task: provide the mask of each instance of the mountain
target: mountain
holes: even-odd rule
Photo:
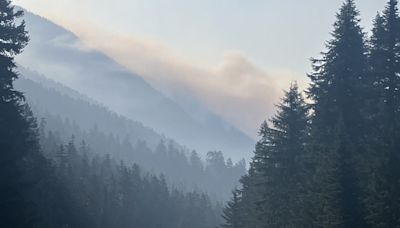
[[[91,99],[128,118],[142,123],[158,132],[160,132],[190,148],[195,148],[203,154],[210,150],[221,150],[236,159],[247,157],[252,150],[254,142],[251,138],[216,115],[210,113],[204,122],[194,117],[197,113],[188,113],[175,102],[151,87],[142,77],[128,70],[103,53],[90,49],[83,44],[77,36],[63,28],[39,16],[26,11],[25,18],[31,40],[24,52],[17,60],[19,64],[29,69],[40,73],[83,94]]]
[[[135,144],[139,141],[145,141],[151,148],[155,148],[161,140],[167,141],[171,140],[138,122],[127,118],[117,114],[86,96],[81,94],[74,90],[48,79],[44,76],[22,67],[18,67],[21,77],[15,83],[16,88],[23,91],[36,117],[40,119],[51,115],[63,120],[68,120],[75,123],[82,131],[90,131],[94,128],[106,134],[111,134],[121,139],[128,138],[131,143]],[[77,132],[65,131],[63,136],[68,137]],[[56,128],[51,126],[50,131]]]
[[[160,134],[138,122],[133,121],[115,113],[85,96],[69,88],[44,77],[23,67],[18,67],[22,77],[15,81],[15,87],[24,93],[29,104],[34,114],[38,119],[40,124],[40,134],[42,149],[50,155],[59,150],[60,145],[69,142],[72,138],[79,146],[83,140],[90,149],[94,155],[108,156],[127,165],[138,164],[146,171],[159,175],[163,174],[170,184],[181,189],[197,190],[208,193],[212,198],[219,201],[229,199],[231,190],[238,182],[239,178],[246,173],[244,160],[234,164],[231,160],[225,159],[223,154],[218,152],[210,152],[202,160],[196,152],[192,152],[172,140]]]

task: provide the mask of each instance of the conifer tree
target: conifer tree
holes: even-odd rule
[[[365,184],[367,192],[365,200],[365,204],[367,208],[367,220],[373,227],[400,227],[400,210],[399,206],[400,202],[400,169],[399,165],[400,161],[400,79],[400,21],[397,0],[389,0],[389,1],[382,15],[378,14],[374,22],[373,34],[370,41],[371,45],[370,56],[370,67],[373,80],[375,96],[374,103],[377,104],[375,116],[376,121],[374,134],[371,138],[374,147],[369,150],[368,164],[370,164],[367,170],[368,174],[368,180]]]
[[[309,76],[311,80],[310,88],[307,92],[311,102],[312,112],[310,130],[308,126],[307,106],[302,99],[298,99],[302,105],[297,106],[290,102],[289,98],[298,93],[292,87],[285,97],[270,125],[264,122],[260,129],[261,140],[257,143],[254,157],[248,174],[241,179],[240,204],[241,212],[238,217],[242,218],[244,228],[272,227],[351,228],[378,227],[400,227],[400,123],[400,19],[396,0],[389,0],[385,11],[376,17],[372,36],[368,48],[365,44],[365,36],[359,24],[359,15],[353,0],[346,0],[339,11],[332,34],[333,38],[327,42],[327,49],[319,60],[313,60],[313,73]]]
[[[241,200],[240,191],[236,189],[232,192],[232,197],[231,201],[229,201],[223,211],[223,215],[222,216],[225,221],[224,225],[222,225],[222,228],[243,228],[244,226],[244,219],[242,218],[243,212],[241,206]]]
[[[0,0],[0,174],[0,212],[1,216],[0,223],[0,227],[10,228],[29,227],[33,224],[33,219],[25,195],[28,187],[25,180],[23,168],[26,157],[33,151],[38,149],[34,120],[29,110],[24,101],[24,97],[22,93],[14,89],[13,84],[14,80],[18,78],[14,59],[16,55],[20,54],[28,41],[28,36],[26,31],[24,22],[17,24],[16,20],[22,16],[24,12],[14,9],[9,0]]]
[[[265,218],[261,216],[259,211],[260,207],[260,202],[262,202],[262,198],[264,193],[262,186],[259,185],[262,183],[260,174],[256,172],[255,168],[253,163],[251,166],[249,170],[249,174],[242,177],[240,181],[243,186],[241,192],[241,202],[243,210],[243,216],[245,223],[245,228],[255,228],[262,227],[263,221]]]
[[[399,89],[400,85],[400,78],[398,75],[400,71],[400,45],[399,47],[400,40],[400,36],[398,4],[397,0],[389,0],[389,1],[382,15],[382,16],[378,14],[375,20],[372,38],[371,39],[370,61],[372,74],[375,80],[374,83],[379,87],[381,98],[384,103],[384,117],[386,120],[385,126],[388,130],[392,131],[396,130],[396,122],[399,120],[395,118],[399,114],[400,100],[400,93]]]
[[[362,30],[359,24],[359,13],[353,0],[346,0],[337,15],[337,20],[334,25],[333,37],[327,44],[327,51],[320,60],[313,60],[314,73],[309,76],[312,82],[308,92],[309,96],[314,102],[313,107],[314,111],[312,136],[315,144],[313,154],[315,165],[315,180],[321,180],[321,183],[314,183],[314,186],[320,186],[320,192],[315,192],[314,196],[324,197],[315,201],[326,204],[318,207],[327,210],[317,212],[326,214],[322,216],[323,227],[336,227],[340,225],[344,227],[365,227],[361,202],[361,190],[359,186],[359,173],[357,168],[365,150],[364,146],[366,142],[364,135],[367,130],[366,118],[364,114],[368,99],[366,99],[371,87],[367,72],[367,66],[366,47]],[[327,223],[326,217],[333,218],[332,223]],[[332,183],[326,183],[327,179]]]
[[[254,165],[256,172],[260,177],[261,183],[258,183],[261,194],[261,201],[259,202],[259,215],[262,220],[262,224],[267,227],[307,227],[303,220],[306,217],[301,214],[304,210],[302,205],[304,188],[304,162],[305,150],[308,140],[309,126],[308,107],[299,91],[296,83],[293,83],[287,92],[279,105],[277,105],[278,110],[276,115],[271,119],[272,127],[268,127],[266,123],[263,124],[260,131],[262,138],[256,146]]]
[[[297,83],[293,83],[287,92],[279,105],[277,105],[278,110],[276,115],[271,119],[272,127],[269,127],[267,121],[262,124],[259,133],[261,137],[260,141],[256,144],[255,155],[250,165],[249,173],[241,178],[242,189],[233,198],[225,212],[226,227],[236,227],[231,224],[238,224],[243,228],[276,227],[309,227],[310,221],[307,221],[306,208],[304,207],[306,184],[305,159],[305,152],[309,139],[309,109],[298,89]],[[233,213],[234,215],[241,220],[233,220]]]

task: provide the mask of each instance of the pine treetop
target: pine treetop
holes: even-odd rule
[[[22,93],[18,92],[13,89],[13,81],[19,77],[16,71],[15,72],[16,65],[14,61],[14,57],[22,52],[23,49],[27,44],[29,40],[28,34],[25,28],[25,22],[23,21],[19,24],[15,24],[15,20],[23,16],[23,11],[19,10],[15,10],[14,6],[12,6],[9,0],[0,0],[0,99],[3,101],[19,101],[23,99]]]

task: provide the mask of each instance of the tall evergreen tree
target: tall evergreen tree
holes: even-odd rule
[[[308,107],[299,91],[296,83],[293,83],[290,88],[286,93],[281,103],[277,106],[278,110],[276,115],[271,119],[272,127],[268,127],[266,123],[262,125],[261,132],[262,138],[256,147],[255,156],[255,168],[261,177],[262,183],[260,183],[262,194],[262,201],[260,202],[260,217],[263,218],[263,227],[307,227],[303,220],[306,217],[301,214],[304,210],[301,203],[303,199],[301,194],[304,190],[304,172],[303,163],[308,137],[309,124],[308,111]]]
[[[278,108],[278,114],[272,119],[271,127],[265,122],[260,129],[261,140],[257,143],[254,157],[248,174],[241,179],[242,186],[239,204],[242,212],[238,214],[244,221],[243,228],[276,227],[345,228],[384,227],[400,227],[400,129],[400,19],[396,0],[390,0],[382,15],[376,17],[370,45],[365,45],[365,36],[359,24],[359,15],[353,0],[346,0],[337,15],[337,20],[334,25],[333,38],[327,42],[327,52],[322,53],[322,59],[313,60],[313,73],[309,76],[311,80],[310,88],[307,92],[311,101],[312,113],[310,129],[293,126],[308,126],[307,107],[300,98],[302,109],[290,104],[290,90]]]
[[[366,183],[367,195],[365,202],[367,209],[367,220],[373,227],[400,227],[400,194],[398,190],[400,187],[400,152],[400,61],[400,22],[397,0],[389,0],[389,1],[382,15],[378,15],[375,20],[373,32],[371,39],[370,62],[371,75],[373,75],[376,97],[373,102],[379,105],[377,107],[375,131],[371,141],[375,142],[373,148],[371,148],[369,157],[368,183]]]
[[[34,128],[34,121],[24,101],[24,97],[21,92],[15,90],[13,86],[14,80],[18,78],[14,57],[21,53],[28,41],[28,36],[26,31],[24,22],[17,24],[16,19],[23,15],[22,11],[14,9],[9,0],[0,0],[0,174],[0,212],[1,216],[0,223],[0,227],[11,228],[26,227],[30,227],[33,222],[32,217],[27,208],[29,208],[25,194],[26,184],[23,169],[24,160],[32,151],[37,150],[37,138]]]
[[[225,211],[224,217],[226,221],[225,227],[257,228],[266,227],[309,227],[310,222],[305,212],[308,210],[304,207],[306,184],[305,159],[305,153],[309,139],[309,109],[298,89],[297,83],[293,83],[287,92],[279,105],[277,105],[278,110],[276,115],[271,119],[272,127],[268,126],[267,122],[263,122],[259,133],[261,137],[260,141],[256,144],[255,155],[250,165],[249,173],[241,179],[242,188],[238,193],[234,192],[234,196]]]
[[[366,108],[367,101],[366,97],[369,92],[370,87],[367,69],[366,47],[362,30],[359,24],[359,13],[353,0],[346,0],[337,15],[337,20],[334,25],[333,37],[327,44],[327,52],[323,53],[323,58],[319,60],[313,60],[314,73],[309,76],[312,82],[308,93],[313,102],[314,113],[312,134],[314,141],[314,155],[316,180],[323,181],[319,183],[315,183],[314,186],[320,186],[319,191],[314,195],[325,198],[316,200],[316,202],[325,203],[317,207],[321,216],[322,227],[365,227],[361,202],[361,192],[358,181],[359,175],[357,168],[360,158],[365,150],[363,146],[365,142],[364,133],[367,127],[363,113]],[[327,217],[334,218],[331,223],[327,223]]]
[[[314,73],[310,74],[311,84],[308,94],[310,98],[314,101],[313,107],[315,112],[314,125],[322,133],[331,134],[341,118],[342,118],[348,131],[354,139],[360,138],[361,130],[363,122],[362,112],[365,101],[364,96],[368,91],[366,48],[364,42],[364,34],[359,24],[359,13],[356,8],[353,0],[347,0],[343,5],[337,15],[337,20],[334,25],[333,38],[327,42],[327,52],[322,53],[323,55],[322,59],[314,59],[313,62]],[[326,136],[324,140],[330,140]]]
[[[400,104],[400,93],[399,89],[400,85],[400,79],[399,75],[400,69],[400,45],[399,47],[400,39],[400,25],[398,7],[398,0],[390,0],[387,5],[382,15],[382,16],[378,14],[374,24],[373,34],[371,40],[370,63],[373,76],[375,80],[374,82],[380,90],[381,98],[385,104],[384,109],[384,117],[386,120],[385,127],[390,131],[395,131],[397,126],[395,125],[398,120],[395,116],[398,116]]]

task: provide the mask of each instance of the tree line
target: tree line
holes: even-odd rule
[[[14,82],[19,76],[14,58],[21,53],[29,41],[28,33],[25,29],[25,22],[21,19],[23,12],[15,9],[10,0],[0,0],[0,190],[0,227],[5,228],[50,227],[70,228],[100,227],[104,228],[133,227],[161,227],[172,228],[183,227],[213,228],[219,224],[219,206],[211,202],[207,195],[193,191],[185,193],[175,188],[168,186],[163,176],[157,176],[144,172],[136,165],[129,165],[119,162],[108,155],[98,155],[84,142],[77,146],[73,137],[68,143],[61,143],[53,137],[40,138],[43,133],[31,111],[23,94],[14,87]],[[57,145],[54,147],[47,147],[43,145]]]
[[[213,228],[220,223],[220,211],[221,206],[211,201],[208,195],[194,191],[189,191],[185,193],[180,189],[169,185],[163,175],[158,176],[145,172],[136,164],[128,165],[111,157],[109,154],[101,155],[92,152],[88,144],[83,141],[77,145],[73,136],[68,143],[58,145],[58,148],[50,151],[43,151],[49,159],[47,171],[40,174],[42,180],[34,187],[31,199],[36,210],[37,227],[96,227],[100,228],[151,227],[156,228],[160,227],[173,228],[183,227]],[[46,138],[48,144],[52,143],[50,138]]]
[[[263,123],[259,132],[261,138],[257,144],[248,174],[241,178],[241,187],[233,191],[233,195],[224,210],[224,228],[257,228],[261,227],[276,228],[363,228],[374,227],[391,228],[400,227],[400,22],[397,0],[389,0],[384,10],[375,17],[372,34],[368,37],[361,27],[359,13],[353,0],[346,0],[337,14],[330,40],[326,42],[326,49],[318,59],[312,59],[312,71],[308,76],[311,82],[303,94],[294,82],[278,104],[276,114],[267,122]]]
[[[231,189],[238,184],[239,178],[246,173],[245,161],[234,162],[219,151],[211,151],[203,156],[194,150],[190,150],[171,139],[157,134],[138,123],[117,115],[99,105],[91,103],[83,98],[76,92],[53,82],[23,68],[19,67],[21,76],[14,84],[15,88],[24,92],[28,103],[39,123],[40,145],[44,151],[50,151],[58,148],[58,144],[66,143],[73,134],[77,142],[84,140],[90,147],[94,153],[103,155],[111,154],[114,159],[123,161],[127,164],[139,164],[142,169],[158,175],[164,174],[168,183],[190,190],[197,189],[206,193],[214,199],[223,202],[229,199]],[[47,140],[50,136],[51,140]]]
[[[87,131],[83,130],[73,121],[69,121],[50,114],[44,114],[45,117],[39,121],[39,126],[40,144],[44,152],[57,150],[58,146],[69,139],[73,134],[77,141],[84,140],[95,154],[102,155],[110,155],[117,161],[122,160],[129,165],[134,163],[139,164],[142,169],[159,175],[161,174],[165,175],[167,182],[181,189],[194,190],[205,192],[213,199],[220,202],[228,201],[230,191],[234,186],[238,184],[238,179],[246,173],[246,165],[244,160],[235,163],[229,158],[225,158],[224,154],[220,151],[209,151],[204,158],[194,150],[190,151],[181,147],[171,140],[163,139],[153,148],[147,141],[139,140],[133,144],[128,137],[122,138],[110,133],[106,133],[95,127]]]

